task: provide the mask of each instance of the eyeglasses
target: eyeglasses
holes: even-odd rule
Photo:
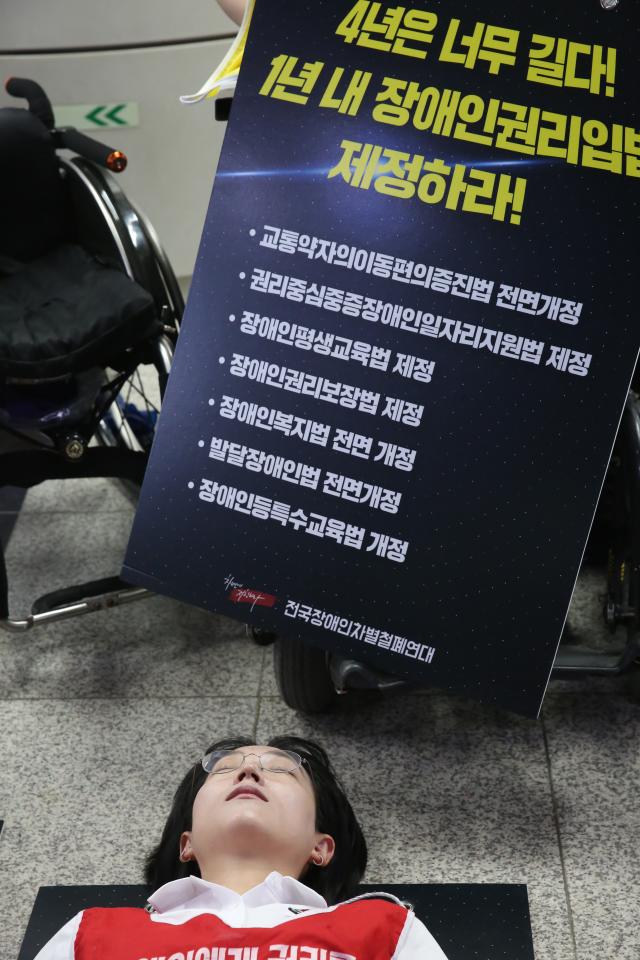
[[[257,757],[260,768],[271,773],[287,773],[294,774],[306,761],[298,754],[292,751],[273,750],[260,754],[244,754],[238,751],[226,750],[218,750],[205,755],[202,760],[202,766],[206,772],[214,775],[228,773],[239,769],[247,757],[252,756]]]

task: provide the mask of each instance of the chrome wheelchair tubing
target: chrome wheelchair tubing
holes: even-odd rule
[[[29,615],[26,619],[14,620],[10,618],[0,619],[0,629],[11,633],[25,632],[37,626],[69,619],[78,616],[122,605],[155,596],[152,592],[142,588],[132,588],[110,592],[75,603],[66,605],[51,611]]]
[[[158,363],[162,366],[162,372],[168,375],[170,371],[173,354],[173,346],[169,337],[165,334],[158,338],[156,345]]]
[[[70,174],[76,174],[90,192],[108,222],[109,229],[120,254],[126,249],[125,265],[129,276],[146,289],[153,297],[159,318],[168,307],[179,324],[184,307],[183,299],[171,267],[154,230],[143,215],[139,213],[125,194],[114,176],[81,157],[73,157],[66,167]],[[155,258],[158,254],[160,258],[160,264]]]
[[[116,430],[120,435],[126,447],[131,450],[139,452],[143,452],[143,448],[136,436],[130,425],[122,415],[120,408],[117,402],[111,404],[108,412],[113,419]]]
[[[176,332],[179,332],[181,320],[185,309],[185,304],[183,295],[163,246],[153,225],[141,208],[137,206],[134,209],[155,255],[166,291],[174,309],[174,320],[176,327]]]
[[[99,438],[104,445],[113,447],[123,445],[131,450],[144,452],[145,448],[139,441],[122,411],[116,398],[120,398],[125,404],[129,401],[132,388],[152,410],[157,410],[154,404],[147,398],[142,385],[136,387],[132,382],[132,377],[123,375],[117,388],[112,392],[113,402],[109,403],[100,413],[96,428]],[[163,334],[154,341],[153,348],[153,360],[158,376],[160,399],[162,401],[173,355],[173,343],[169,336]],[[109,415],[113,421],[113,429],[105,419]],[[125,396],[125,390],[128,386],[128,392]]]
[[[80,180],[88,191],[102,214],[105,222],[120,256],[126,272],[130,279],[135,280],[133,269],[124,244],[117,227],[117,211],[115,211],[105,190],[99,190],[94,181],[82,167],[82,165],[74,160],[68,161],[59,157],[62,168]]]

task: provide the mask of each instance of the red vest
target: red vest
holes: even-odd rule
[[[301,914],[271,927],[230,927],[214,914],[201,914],[181,924],[173,924],[152,919],[149,913],[140,908],[92,908],[84,911],[75,942],[75,960],[391,960],[407,918],[407,909],[388,901],[368,899],[344,904],[332,910],[309,915]]]

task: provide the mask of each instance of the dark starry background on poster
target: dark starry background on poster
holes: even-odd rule
[[[371,109],[381,78],[387,75],[637,127],[639,5],[623,1],[619,10],[606,13],[595,0],[517,5],[501,2],[414,3],[439,14],[439,26],[425,62],[346,44],[334,32],[352,3],[257,0],[167,394],[123,570],[124,579],[174,597],[354,656],[412,681],[445,687],[529,715],[536,715],[546,686],[640,343],[633,300],[638,206],[638,179],[500,150],[372,121]],[[345,137],[527,178],[522,225],[349,187],[341,178],[327,179]],[[248,289],[255,266],[544,341],[566,347],[594,355],[588,377],[581,377],[306,306]],[[260,247],[265,223],[489,279],[585,303],[577,327],[498,308],[468,301]],[[217,481],[410,541],[403,565],[198,500],[200,478]],[[435,376],[429,385],[247,336],[238,330],[243,308],[435,360]],[[422,426],[413,428],[230,376],[229,362],[234,351],[425,404]],[[418,449],[412,474],[218,417],[223,393]],[[211,460],[207,454],[212,435],[402,491],[402,506],[396,516]],[[368,69],[375,74],[356,117],[317,107],[313,93],[307,107],[257,94],[275,57],[283,53],[333,66]],[[616,97],[526,82],[528,40],[534,32],[618,48]],[[491,77],[486,62],[472,70],[436,59],[451,17],[472,29],[477,20],[521,30],[517,65]],[[433,646],[437,650],[430,665],[283,616],[287,598]],[[230,603],[224,581],[229,574],[242,585],[279,597],[273,610]]]

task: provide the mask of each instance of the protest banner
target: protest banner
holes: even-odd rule
[[[123,570],[125,580],[373,664],[393,675],[455,691],[526,714],[537,715],[545,691],[639,348],[635,272],[640,146],[637,118],[639,12],[631,2],[607,12],[598,2],[536,3],[521,8],[505,2],[391,3],[345,0],[257,0],[170,380]]]

